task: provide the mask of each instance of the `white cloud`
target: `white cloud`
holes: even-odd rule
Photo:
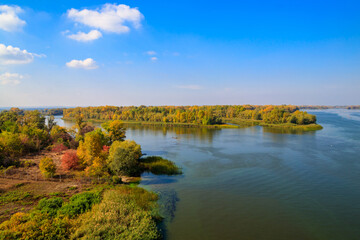
[[[16,85],[20,84],[21,80],[22,78],[23,80],[23,76],[17,73],[13,73],[5,72],[7,73],[0,74],[0,84],[3,85]]]
[[[92,41],[98,39],[102,37],[102,33],[97,30],[92,30],[88,33],[86,33],[79,31],[78,33],[69,35],[67,37],[74,40],[84,42]]]
[[[179,85],[175,87],[182,89],[199,90],[203,88],[202,87],[198,85]]]
[[[24,11],[18,6],[17,6],[0,5],[0,29],[10,32],[17,31],[21,29],[26,23],[25,21],[20,19],[18,16],[19,12],[20,13]]]
[[[84,60],[73,60],[67,63],[66,64],[67,67],[72,68],[79,68],[88,69],[86,70],[94,69],[98,68],[95,61],[91,58],[88,58]]]
[[[147,51],[146,54],[151,55],[155,55],[158,54],[154,51]]]
[[[67,17],[78,23],[81,23],[87,26],[103,30],[103,31],[117,33],[125,33],[130,31],[129,24],[136,28],[140,28],[143,16],[137,8],[130,8],[129,6],[122,4],[110,4],[108,3],[103,5],[100,9],[92,10],[85,9],[80,11],[75,9],[68,10]]]
[[[153,61],[157,61],[159,59],[156,57],[151,57],[150,60]]]
[[[27,50],[22,50],[16,47],[8,46],[3,45],[5,44],[0,44],[0,64],[6,65],[11,64],[26,64],[32,62],[34,58],[34,56],[42,56],[40,55],[39,55],[27,52]]]

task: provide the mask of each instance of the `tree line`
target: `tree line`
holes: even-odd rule
[[[316,123],[316,116],[300,110],[299,106],[287,105],[280,105],[278,106],[272,105],[214,105],[212,106],[121,106],[81,107],[64,109],[63,113],[64,119],[74,119],[80,115],[89,120],[116,120],[127,121],[177,123],[181,123],[201,125],[206,125],[223,124],[225,119],[240,119],[262,121],[271,124],[278,124],[289,123],[301,125]]]

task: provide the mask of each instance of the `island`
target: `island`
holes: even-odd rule
[[[308,131],[320,130],[323,127],[316,123],[316,116],[300,110],[300,106],[286,105],[215,105],[211,106],[119,106],[121,107],[113,106],[87,107],[68,108],[63,110],[63,119],[68,120],[74,120],[79,116],[88,121],[94,121],[101,122],[111,120],[120,120],[125,123],[134,124],[179,125],[185,127],[231,128],[233,128],[250,125],[259,125],[274,128],[284,128]]]

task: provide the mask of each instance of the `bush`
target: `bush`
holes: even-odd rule
[[[42,174],[45,178],[53,177],[56,171],[56,166],[52,158],[48,157],[45,157],[40,160],[40,162],[39,167]]]
[[[67,150],[63,155],[61,159],[61,165],[64,170],[68,170],[77,169],[79,166],[79,157],[78,159],[76,150]]]
[[[3,222],[0,226],[0,239],[13,240],[55,240],[64,240],[70,238],[71,229],[72,225],[68,218],[53,218],[46,214],[42,213],[38,211],[34,211],[30,213],[25,213],[19,212],[14,214],[9,221]]]
[[[56,215],[58,210],[62,207],[63,203],[63,199],[59,197],[55,197],[55,198],[46,199],[46,198],[40,200],[38,205],[37,208],[39,210],[43,213],[45,213],[49,215],[50,216],[54,216]]]
[[[69,217],[72,218],[89,210],[95,204],[100,202],[101,200],[101,192],[85,192],[78,194],[71,197],[69,203],[65,205],[60,209],[59,213]]]
[[[64,151],[68,149],[69,148],[62,143],[57,143],[53,145],[51,150],[54,152],[60,152]]]

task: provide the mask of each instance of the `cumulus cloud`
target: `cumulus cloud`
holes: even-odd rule
[[[20,13],[24,11],[18,6],[0,5],[0,29],[10,32],[17,31],[21,29],[26,23],[25,21],[20,19],[18,16],[19,12]]]
[[[8,46],[3,45],[5,44],[0,44],[0,64],[6,65],[11,64],[26,64],[32,62],[34,58],[34,56],[41,56],[43,55],[39,55],[31,53],[30,53],[26,50],[22,50],[16,47]]]
[[[202,87],[198,85],[179,85],[175,87],[182,89],[199,90],[203,88]]]
[[[98,68],[98,67],[95,61],[91,58],[88,58],[84,60],[73,60],[67,63],[66,64],[67,67],[72,68],[82,68],[87,70],[94,69]]]
[[[156,57],[151,57],[150,60],[153,61],[153,62],[158,60],[158,58]]]
[[[97,30],[92,30],[88,33],[86,33],[79,31],[78,33],[69,35],[67,37],[74,40],[82,42],[87,42],[95,40],[101,38],[102,36],[101,32],[100,32]]]
[[[130,25],[138,29],[141,25],[141,21],[143,18],[143,16],[137,8],[130,8],[129,6],[122,4],[111,4],[107,3],[109,4],[105,4],[100,8],[95,10],[91,10],[85,9],[80,11],[76,9],[72,9],[68,10],[67,15],[70,19],[78,23],[81,23],[87,26],[105,31],[105,32],[120,33],[125,33],[130,31]]]
[[[0,84],[3,85],[16,85],[20,84],[21,80],[22,78],[23,80],[23,75],[21,75],[17,73],[13,73],[5,72],[7,73],[0,74]]]

